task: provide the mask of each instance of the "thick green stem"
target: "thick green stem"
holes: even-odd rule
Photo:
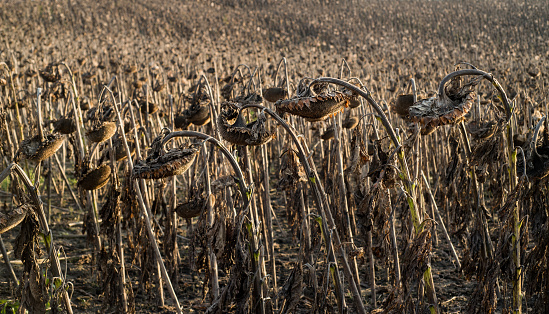
[[[426,291],[427,289],[427,294],[429,301],[429,309],[431,314],[435,314],[439,312],[438,306],[438,302],[435,289],[432,273],[431,267],[429,264],[428,267],[426,271],[425,271],[423,275],[425,286]]]

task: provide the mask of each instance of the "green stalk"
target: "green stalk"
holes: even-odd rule
[[[436,295],[436,294],[433,277],[432,276],[432,272],[430,264],[429,264],[427,269],[424,273],[423,275],[425,287],[429,301],[430,304],[428,308],[429,308],[430,313],[433,314],[439,313],[438,305],[438,301]]]

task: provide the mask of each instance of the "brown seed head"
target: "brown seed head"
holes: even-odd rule
[[[95,190],[100,188],[106,185],[110,179],[111,173],[111,166],[105,164],[89,172],[82,177],[78,182],[78,186],[85,190]]]

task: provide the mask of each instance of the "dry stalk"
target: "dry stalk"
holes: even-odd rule
[[[55,247],[53,240],[53,236],[49,227],[43,207],[43,204],[37,189],[33,185],[28,177],[21,167],[16,163],[11,163],[0,175],[0,182],[4,181],[5,178],[12,173],[16,174],[22,181],[28,192],[39,220],[40,227],[44,244],[49,255],[51,269],[54,276],[61,279],[64,288],[66,284],[66,279],[63,273],[59,259],[58,252]],[[67,312],[72,314],[73,313],[69,295],[67,291],[63,288],[61,295],[63,303]]]

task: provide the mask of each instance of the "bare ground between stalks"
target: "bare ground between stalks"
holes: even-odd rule
[[[58,210],[54,208],[52,218],[52,229],[57,245],[64,248],[66,256],[61,258],[62,264],[67,263],[69,280],[75,285],[72,297],[75,313],[101,313],[103,293],[92,259],[93,247],[87,243],[80,225],[69,227],[70,222],[80,222],[82,218],[78,213]],[[474,281],[468,281],[456,269],[452,263],[449,248],[442,240],[433,251],[432,260],[434,277],[441,309],[445,313],[462,313],[475,286]],[[204,272],[197,273],[189,268],[189,240],[179,237],[179,245],[182,261],[180,272],[178,297],[184,312],[201,313],[209,306],[209,300],[202,297]],[[292,238],[286,223],[275,224],[275,229],[287,237],[275,237],[275,244],[279,285],[287,278],[293,266],[299,248]],[[170,306],[170,300],[166,299],[166,305],[162,307],[156,304],[155,297],[145,294],[139,287],[139,268],[131,264],[127,257],[126,264],[135,295],[136,313],[175,313],[175,309]],[[387,268],[377,259],[376,264],[376,277],[378,304],[382,304],[391,291],[394,278],[388,278]],[[13,286],[6,280],[9,276],[7,268],[3,262],[0,268],[0,299],[15,300]],[[371,292],[367,278],[367,262],[362,260],[359,264],[361,279],[361,288],[367,310],[373,310],[371,303]],[[19,231],[19,226],[2,236],[17,275],[21,275],[22,267],[21,262],[13,257],[12,243]],[[307,296],[307,287],[298,307],[298,313],[308,313],[312,307],[313,300]],[[286,220],[284,208],[275,205],[274,209],[279,221]],[[188,237],[186,224],[182,222],[179,235]],[[220,274],[220,282],[221,288],[226,281],[226,274]]]

